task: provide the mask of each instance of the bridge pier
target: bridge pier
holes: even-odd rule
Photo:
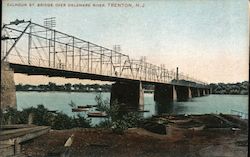
[[[143,91],[141,82],[117,82],[113,84],[112,83],[111,92],[111,98],[110,100],[111,104],[116,101],[120,106],[122,111],[123,110],[134,110],[132,111],[139,110],[143,110],[144,108],[144,89]]]
[[[210,93],[210,89],[206,89],[206,95],[209,95]]]
[[[201,88],[199,89],[200,91],[200,96],[205,96],[206,94],[206,93],[205,89]]]
[[[209,94],[213,94],[212,88],[209,88]]]
[[[192,98],[192,93],[190,87],[178,86],[176,86],[177,96],[177,100],[180,101],[185,101],[191,98]]]
[[[162,103],[166,102],[177,101],[177,96],[176,87],[174,85],[158,84],[156,86],[155,84],[154,95],[154,100],[157,102]]]
[[[14,80],[14,71],[10,68],[8,63],[4,62],[2,63],[1,64],[1,98],[0,103],[1,101],[0,109],[4,110],[5,109],[8,107],[16,108],[16,90]]]
[[[206,89],[203,89],[203,96],[207,95],[206,94]]]
[[[201,95],[200,89],[198,88],[196,88],[197,92],[197,97],[200,97]]]
[[[201,88],[198,88],[200,95],[200,97],[203,96],[203,92]]]
[[[185,101],[193,97],[198,97],[201,95],[200,91],[201,93],[200,89],[188,87],[182,86],[171,85],[167,85],[157,84],[159,85],[155,85],[154,98],[155,101],[157,102],[164,103],[162,102],[180,101]]]
[[[192,94],[191,87],[188,87],[188,99],[191,99],[192,98]]]
[[[200,97],[200,92],[198,88],[191,88],[192,97]]]

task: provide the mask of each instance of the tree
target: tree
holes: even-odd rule
[[[49,82],[48,85],[49,90],[51,91],[55,91],[56,85],[55,83]]]
[[[66,85],[65,83],[65,87],[66,91],[71,91],[71,85],[72,87],[71,83],[67,83]]]

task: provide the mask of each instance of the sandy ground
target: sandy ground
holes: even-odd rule
[[[127,130],[123,135],[114,134],[111,130],[105,129],[82,129],[60,130],[61,131],[52,130],[48,133],[38,138],[28,142],[22,145],[22,152],[27,156],[61,156],[66,150],[64,146],[65,141],[74,133],[74,138],[72,146],[69,148],[68,153],[64,153],[65,156],[78,157],[78,156],[97,157],[247,157],[248,151],[248,136],[247,131],[234,132],[230,130],[226,131],[213,130],[193,131],[173,130],[171,134],[167,135],[161,135],[149,132],[143,129],[137,128]]]

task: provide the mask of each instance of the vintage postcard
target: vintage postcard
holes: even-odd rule
[[[1,47],[1,57],[0,156],[5,157],[9,156],[50,157],[60,156],[75,157],[87,156],[120,157],[192,157],[246,157],[248,153],[248,128],[249,52],[249,1],[244,0],[109,0],[2,0]]]

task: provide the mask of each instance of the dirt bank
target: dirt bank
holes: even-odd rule
[[[188,130],[184,131],[179,130],[170,135],[160,135],[138,128],[137,128],[127,130],[123,135],[118,135],[107,129],[77,129],[56,131],[52,131],[32,141],[25,143],[22,147],[23,154],[31,156],[58,156],[66,150],[63,146],[65,142],[70,135],[75,134],[73,143],[69,151],[71,156],[88,156],[93,157],[97,156],[110,157],[132,157],[136,156],[151,157],[212,157],[236,157],[247,157],[247,132],[241,131],[237,132],[230,130],[212,130],[192,131]]]

